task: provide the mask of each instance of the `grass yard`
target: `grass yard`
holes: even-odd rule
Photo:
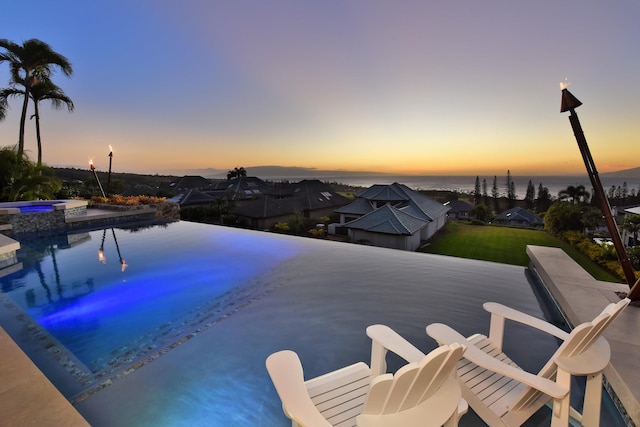
[[[489,261],[522,266],[527,266],[530,262],[525,250],[527,245],[558,247],[563,250],[598,280],[621,283],[620,280],[590,260],[580,252],[567,243],[556,238],[544,230],[523,229],[503,226],[481,226],[458,222],[448,222],[445,227],[436,234],[427,245],[420,249],[421,252],[437,254]]]

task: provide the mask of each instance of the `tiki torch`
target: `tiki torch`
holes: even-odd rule
[[[575,111],[582,103],[572,94],[568,90],[565,84],[561,84],[562,95],[560,112],[570,111],[569,119],[589,177],[594,190],[597,202],[604,216],[606,226],[610,234],[619,260],[621,264],[627,282],[631,289],[627,296],[633,300],[640,299],[640,280],[636,281],[635,274],[625,248],[621,239],[617,225],[613,217],[610,206],[599,177],[594,161],[592,157],[578,117]],[[634,299],[633,294],[637,294]]]
[[[100,190],[103,197],[106,198],[106,195],[99,179],[92,159],[89,160],[90,167],[93,173],[98,185]]]
[[[111,194],[111,176],[112,166],[113,150],[111,145],[109,145],[109,149],[110,151],[108,156],[109,158],[108,181],[107,184],[107,193]]]

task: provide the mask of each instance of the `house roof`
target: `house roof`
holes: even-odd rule
[[[524,222],[533,223],[539,223],[543,222],[542,218],[530,212],[523,208],[519,207],[514,207],[503,212],[497,215],[496,214],[496,218],[503,219],[510,221]]]
[[[628,208],[624,210],[625,213],[636,214],[640,215],[640,206],[638,206],[634,207]]]
[[[344,225],[348,227],[358,228],[385,233],[400,234],[412,234],[415,230],[423,227],[429,222],[445,214],[450,208],[402,184],[395,183],[390,185],[375,185],[357,194],[358,199],[346,206],[336,210],[336,213],[342,214],[363,215],[359,218]],[[374,210],[376,202],[383,205]]]
[[[212,188],[212,192],[230,194],[234,200],[240,199],[251,198],[261,195],[272,194],[275,190],[260,178],[241,176],[229,180],[217,182]]]
[[[450,208],[418,192],[411,189],[403,184],[395,183],[388,186],[394,191],[392,192],[402,195],[407,204],[402,209],[407,212],[427,220],[431,221],[445,214]]]
[[[444,206],[448,206],[450,208],[449,213],[467,212],[472,211],[470,210],[474,207],[472,205],[466,202],[458,200],[452,200],[445,203],[444,202]]]
[[[294,199],[301,199],[305,209],[313,210],[337,206],[342,206],[348,203],[349,199],[335,192],[329,185],[317,180],[303,180],[297,183],[291,184],[293,191],[292,195]]]
[[[183,206],[190,205],[205,204],[213,202],[215,199],[214,197],[208,194],[195,190],[191,189],[181,193],[168,200],[171,202],[178,203]]]
[[[197,189],[204,188],[210,185],[211,182],[205,178],[201,176],[192,176],[186,175],[171,183],[169,185],[172,191],[176,191],[188,189],[192,189],[197,188]]]
[[[340,208],[336,209],[335,212],[339,214],[345,214],[364,215],[374,210],[374,209],[370,202],[366,199],[358,198],[349,204]]]
[[[317,180],[304,180],[291,185],[292,192],[287,192],[291,197],[278,197],[280,198],[266,196],[253,200],[244,202],[232,211],[236,214],[251,218],[263,218],[274,217],[288,214],[292,214],[296,211],[303,211],[307,210],[311,211],[342,206],[349,202],[349,199],[336,193],[329,185]]]
[[[343,226],[354,229],[360,229],[373,232],[398,235],[411,235],[425,226],[426,221],[402,210],[389,205],[385,205],[359,218],[349,222]]]
[[[400,188],[401,184],[393,183],[395,184],[387,185],[376,184],[356,194],[356,197],[370,200],[390,202],[395,201],[404,201],[408,200],[408,196],[402,188]]]

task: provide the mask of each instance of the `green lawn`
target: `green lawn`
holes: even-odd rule
[[[563,250],[598,280],[617,282],[621,281],[591,261],[583,254],[568,244],[556,238],[544,230],[523,229],[501,226],[481,226],[458,222],[450,222],[432,238],[428,245],[419,250],[422,252],[438,254],[524,266],[529,265],[529,259],[526,253],[526,245],[558,247]]]

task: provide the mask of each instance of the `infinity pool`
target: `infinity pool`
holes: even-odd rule
[[[93,426],[289,426],[263,363],[271,352],[287,348],[298,351],[307,375],[314,376],[370,357],[370,343],[364,332],[368,324],[386,323],[426,352],[436,347],[423,329],[431,322],[447,322],[465,334],[488,331],[489,317],[481,308],[483,301],[497,301],[542,318],[547,314],[523,267],[295,237],[184,222],[139,230],[107,229],[65,236],[56,240],[24,242],[17,256],[24,269],[1,279],[0,323]],[[506,348],[524,368],[538,370],[558,345],[554,339],[527,331],[507,329]],[[624,425],[609,403],[603,414],[603,425]],[[463,417],[461,425],[483,425],[473,413]],[[526,425],[548,425],[548,414],[543,413]]]

